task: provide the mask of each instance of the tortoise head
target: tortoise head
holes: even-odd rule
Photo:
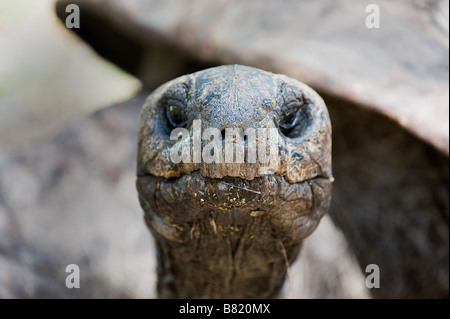
[[[159,251],[159,293],[164,297],[272,297],[281,286],[288,263],[294,259],[302,242],[315,228],[329,206],[331,183],[331,125],[324,102],[317,93],[299,81],[250,67],[231,65],[213,68],[177,78],[161,86],[148,97],[142,110],[138,146],[137,185],[141,204],[145,212],[146,221],[156,240]]]

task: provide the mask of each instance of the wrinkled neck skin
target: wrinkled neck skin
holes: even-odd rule
[[[158,253],[158,295],[162,298],[275,298],[282,286],[290,265],[299,254],[303,241],[312,233],[327,210],[331,200],[331,126],[326,108],[322,100],[314,91],[298,81],[282,76],[243,66],[221,66],[176,79],[162,86],[149,96],[142,112],[138,146],[138,172],[137,187],[146,222],[155,239]],[[202,119],[202,128],[215,127],[222,131],[226,128],[276,128],[278,144],[275,162],[269,162],[270,170],[261,170],[261,163],[210,163],[204,162],[172,163],[169,152],[175,143],[169,139],[171,127],[167,120],[167,103],[175,96],[186,111],[186,129],[192,132],[194,119]],[[283,122],[295,101],[300,105],[295,108],[301,122],[290,131],[283,131]],[[180,152],[192,150],[193,141],[185,141],[178,145]],[[208,141],[200,141],[203,148]]]
[[[293,262],[299,251],[303,241],[316,227],[320,218],[328,208],[330,181],[324,178],[317,178],[301,183],[291,184],[276,175],[270,175],[249,181],[245,181],[234,178],[215,179],[211,178],[200,178],[201,174],[195,173],[173,181],[150,176],[142,177],[137,180],[141,203],[146,213],[145,219],[156,240],[158,251],[158,295],[163,298],[268,298],[276,296],[283,283],[289,265]],[[188,188],[189,192],[178,192],[179,187]]]

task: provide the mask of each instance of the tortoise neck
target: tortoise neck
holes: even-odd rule
[[[194,225],[191,234],[190,243],[177,243],[166,239],[154,232],[158,251],[158,294],[160,298],[230,298],[272,298],[277,296],[283,284],[289,261],[295,259],[300,246],[290,247],[284,247],[282,242],[273,236],[269,222],[262,218],[256,218],[245,226],[219,225],[211,226],[211,222],[205,219]]]

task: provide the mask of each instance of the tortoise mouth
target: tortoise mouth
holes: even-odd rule
[[[316,223],[325,211],[318,206],[329,205],[329,197],[325,196],[330,191],[332,179],[318,176],[296,183],[289,183],[283,176],[275,175],[267,175],[249,180],[233,177],[213,178],[204,176],[198,171],[180,177],[168,179],[151,175],[139,175],[136,183],[141,205],[145,212],[145,219],[152,232],[172,241],[181,242],[187,242],[192,236],[193,225],[197,225],[201,221],[213,219],[212,226],[217,225],[219,234],[221,229],[232,232],[238,227],[265,220],[280,233],[292,233],[293,228],[296,236],[305,237],[315,228]]]
[[[137,183],[140,194],[154,194],[146,200],[154,201],[160,199],[166,203],[183,205],[187,209],[233,210],[237,209],[252,210],[266,210],[279,209],[280,204],[299,201],[308,206],[313,196],[313,185],[331,184],[332,179],[316,175],[297,183],[289,183],[284,176],[270,174],[249,180],[237,177],[225,176],[221,178],[203,176],[199,170],[191,173],[168,179],[151,175],[139,175]]]

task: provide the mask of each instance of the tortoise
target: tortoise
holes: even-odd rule
[[[173,80],[154,91],[148,98],[143,107],[139,134],[138,151],[137,183],[141,205],[145,211],[146,221],[156,240],[158,251],[158,291],[161,298],[268,298],[277,295],[282,286],[288,264],[292,263],[306,237],[312,233],[327,210],[330,203],[332,175],[331,170],[331,126],[327,110],[321,98],[309,87],[288,77],[238,65],[228,65],[205,70]],[[183,130],[188,134],[174,144],[172,139]],[[174,152],[189,155],[180,161],[173,156]]]
[[[268,1],[224,2],[161,0],[106,1],[82,0],[77,2],[81,13],[81,27],[74,30],[101,55],[141,79],[145,86],[142,92],[130,101],[104,110],[76,123],[43,146],[11,157],[1,163],[1,191],[5,194],[19,172],[32,170],[36,187],[57,193],[52,198],[31,202],[34,211],[65,212],[64,219],[54,212],[45,224],[62,226],[69,213],[80,214],[80,200],[71,198],[71,194],[81,191],[85,199],[95,197],[96,205],[85,203],[81,211],[93,212],[97,223],[74,220],[75,227],[63,228],[65,235],[77,236],[73,229],[88,228],[85,245],[99,248],[86,256],[100,256],[103,228],[93,227],[112,218],[105,211],[111,214],[119,206],[125,211],[129,207],[139,210],[131,182],[122,188],[106,186],[106,181],[119,185],[132,176],[136,154],[133,144],[136,139],[139,114],[146,97],[159,85],[174,78],[209,67],[226,64],[241,64],[288,76],[307,84],[321,95],[328,108],[333,129],[333,188],[330,209],[315,232],[305,242],[299,262],[308,272],[325,266],[319,262],[319,250],[310,249],[316,239],[316,248],[326,249],[333,246],[322,245],[315,235],[326,236],[332,233],[331,220],[349,248],[344,250],[349,258],[333,264],[340,269],[331,275],[320,276],[323,290],[314,296],[353,296],[331,286],[337,277],[349,275],[356,268],[363,280],[367,265],[377,264],[381,272],[381,288],[375,289],[363,288],[365,296],[388,298],[411,297],[427,298],[448,297],[448,109],[448,18],[445,1],[407,2],[377,1],[381,16],[379,28],[366,28],[368,1],[353,3],[346,1]],[[22,225],[27,239],[46,238],[33,227],[46,222],[30,212],[27,216],[28,225]],[[65,8],[69,1],[59,0],[56,5],[57,14],[63,22],[67,15]],[[3,196],[0,201],[1,207],[14,207],[11,196]],[[126,239],[113,235],[110,241],[118,249]],[[107,296],[127,295],[130,288],[121,291],[109,289]],[[68,245],[58,251],[80,251],[79,247]],[[293,281],[298,270],[295,263],[289,273]],[[96,265],[101,263],[92,257],[83,265]],[[92,271],[89,279],[103,278],[98,271]],[[115,214],[122,224],[130,218]],[[124,206],[113,201],[126,197]],[[117,227],[114,234],[128,233]],[[129,253],[127,259],[137,258],[135,253]],[[67,185],[60,191],[55,185]],[[92,144],[96,139],[103,147]],[[148,237],[137,242],[149,242]],[[126,287],[127,280],[119,282]]]

